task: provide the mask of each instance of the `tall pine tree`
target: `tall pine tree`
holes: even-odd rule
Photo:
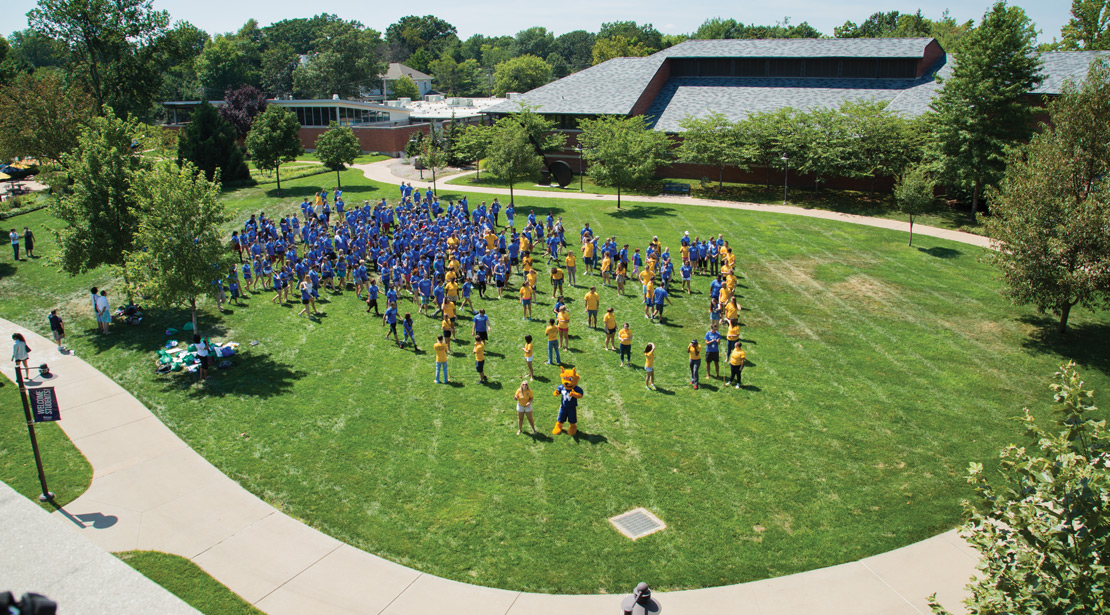
[[[219,116],[218,111],[205,100],[194,112],[190,123],[182,132],[178,150],[178,163],[190,162],[203,172],[208,181],[214,181],[216,170],[220,170],[221,181],[231,181],[249,178],[249,171],[244,160],[243,154],[237,143],[236,129],[230,123]]]
[[[976,216],[980,197],[986,187],[995,185],[1005,171],[1007,146],[1026,140],[1032,135],[1034,110],[1025,96],[1042,81],[1041,62],[1035,52],[1036,30],[1022,8],[999,1],[985,14],[982,23],[964,39],[961,53],[956,57],[951,76],[944,80],[942,89],[931,105],[936,122],[932,155],[939,165],[947,182],[970,190],[972,194],[972,217]]]

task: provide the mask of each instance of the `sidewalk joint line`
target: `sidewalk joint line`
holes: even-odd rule
[[[876,578],[885,585],[900,598],[905,602],[916,612],[924,615],[924,613],[919,609],[907,598],[900,592],[896,589],[867,564],[865,560],[860,560],[860,563]]]
[[[416,577],[411,581],[400,591],[380,610],[379,610],[377,615],[380,615],[386,611],[392,604],[409,590],[416,581],[424,575],[424,573],[417,571],[418,573]]]
[[[505,615],[509,615],[508,614],[512,609],[515,604],[521,595],[522,592],[516,592],[516,593],[513,600],[508,607],[505,612]]]
[[[292,575],[285,581],[261,597],[255,602],[252,604],[256,605],[275,592],[279,590],[287,584],[301,575],[346,544],[340,541],[336,541],[340,543],[320,557],[309,564],[301,570]]]

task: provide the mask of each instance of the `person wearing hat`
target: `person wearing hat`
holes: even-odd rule
[[[699,376],[701,360],[701,352],[697,338],[691,340],[688,350],[690,373],[691,378],[690,383],[696,391],[699,387]]]

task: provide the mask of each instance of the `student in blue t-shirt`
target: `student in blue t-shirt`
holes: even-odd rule
[[[404,318],[402,322],[403,334],[404,337],[401,343],[401,347],[403,348],[406,342],[411,339],[412,341],[414,352],[419,352],[416,342],[413,329],[413,320],[410,313],[405,313]]]
[[[719,353],[719,343],[721,339],[716,322],[714,323],[705,335],[705,343],[706,341],[705,351],[706,373],[707,377],[711,377],[710,368],[711,366],[715,367],[716,377],[720,379]]]
[[[382,326],[389,325],[389,330],[384,337],[387,339],[392,335],[392,336],[399,347],[401,346],[401,342],[398,337],[397,328],[398,312],[395,303],[390,303],[382,317]]]
[[[367,291],[367,297],[366,301],[367,307],[366,312],[369,313],[372,307],[375,312],[375,315],[381,315],[378,306],[378,300],[379,288],[377,285],[376,281],[371,281]]]
[[[692,293],[691,285],[692,267],[690,261],[686,260],[681,269],[682,284],[681,288],[687,291],[687,295]]]
[[[664,303],[670,304],[669,293],[661,286],[655,288],[653,297],[654,305],[654,312],[652,316],[652,320],[657,319],[662,323],[663,317]]]
[[[490,326],[489,318],[486,314],[484,309],[480,309],[478,314],[474,316],[472,323],[472,333],[484,342],[488,341],[488,334]]]

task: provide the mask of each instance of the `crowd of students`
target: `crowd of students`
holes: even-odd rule
[[[251,216],[230,240],[240,262],[225,278],[213,280],[221,306],[227,292],[235,303],[244,292],[271,292],[274,304],[298,300],[304,305],[298,316],[315,317],[321,289],[337,291],[349,288],[387,328],[385,336],[398,346],[418,349],[413,327],[413,312],[400,308],[407,300],[417,313],[438,320],[441,330],[433,344],[437,383],[449,382],[447,361],[454,345],[471,340],[478,380],[485,382],[485,349],[492,323],[474,300],[514,296],[520,301],[522,320],[533,321],[542,268],[548,279],[554,306],[542,330],[547,342],[547,364],[560,364],[569,344],[568,286],[577,287],[581,273],[601,278],[582,296],[588,326],[596,328],[601,302],[597,285],[610,287],[623,296],[629,279],[638,282],[646,320],[662,323],[674,284],[679,283],[677,292],[691,293],[693,275],[710,276],[709,329],[702,344],[694,338],[688,348],[691,387],[698,388],[702,360],[720,378],[720,343],[726,342],[725,359],[731,368],[727,384],[738,387],[746,355],[741,346],[735,253],[721,234],[704,240],[687,232],[680,238],[677,256],[655,236],[642,250],[597,233],[586,223],[579,231],[568,231],[561,217],[538,217],[532,209],[521,217],[511,203],[503,207],[497,199],[471,207],[466,198],[443,206],[434,195],[402,183],[397,200],[347,206],[339,189],[302,201],[299,214],[273,219],[262,213]],[[632,365],[632,329],[627,321],[619,329],[613,307],[602,315],[605,350],[618,350],[621,365]],[[654,389],[654,345],[644,349],[645,386]],[[527,335],[522,351],[532,380],[533,338]],[[474,315],[467,333],[460,330],[459,311],[468,307]],[[524,384],[515,393],[518,400],[529,395]]]

